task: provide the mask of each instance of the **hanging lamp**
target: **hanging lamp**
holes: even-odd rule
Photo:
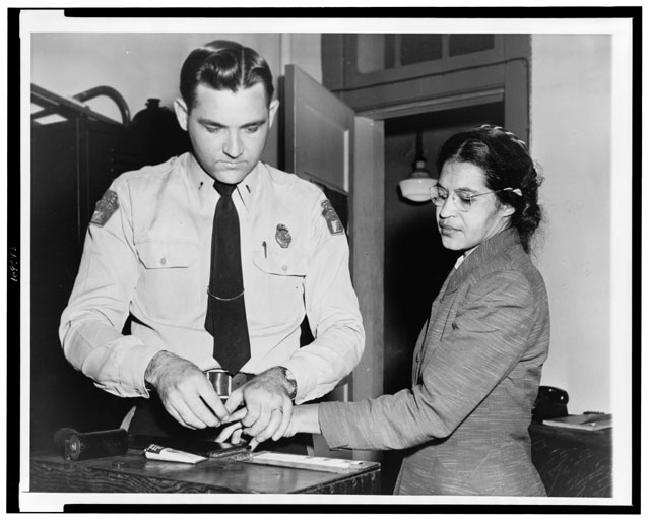
[[[424,202],[430,200],[430,188],[437,183],[427,168],[427,162],[423,152],[422,133],[418,128],[416,135],[416,145],[414,167],[408,178],[399,182],[400,189],[403,197],[414,202]]]

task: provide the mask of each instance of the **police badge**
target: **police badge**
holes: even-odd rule
[[[275,239],[281,248],[287,248],[291,241],[291,236],[285,224],[279,223],[276,227]]]

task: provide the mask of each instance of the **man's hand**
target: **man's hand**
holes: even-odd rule
[[[154,387],[161,401],[169,413],[183,426],[190,429],[203,429],[207,427],[218,427],[228,413],[204,373],[194,364],[169,351],[164,350],[156,353],[145,370],[145,381]]]
[[[292,405],[284,369],[280,367],[274,367],[260,374],[244,385],[232,392],[225,405],[226,410],[233,414],[228,418],[232,420],[241,419],[241,427],[236,424],[223,430],[216,439],[221,442],[225,441],[231,436],[238,441],[242,433],[250,435],[258,444],[270,438],[277,440],[283,435],[290,421]],[[245,405],[245,410],[236,411],[241,405]]]

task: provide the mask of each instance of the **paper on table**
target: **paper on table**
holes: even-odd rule
[[[353,460],[333,458],[317,457],[313,457],[305,455],[289,454],[265,451],[261,451],[252,455],[250,459],[246,460],[247,463],[280,466],[341,473],[354,472],[372,465],[367,462],[359,460]]]
[[[144,449],[144,454],[147,459],[178,462],[194,464],[207,459],[206,457],[170,448],[160,446],[152,443],[151,445]]]
[[[585,413],[578,415],[571,415],[543,420],[543,424],[554,427],[592,431],[597,431],[607,429],[612,427],[612,415],[608,413]]]

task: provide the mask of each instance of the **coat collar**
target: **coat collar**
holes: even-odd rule
[[[521,247],[520,239],[517,231],[513,228],[508,228],[493,237],[478,245],[465,259],[457,269],[452,271],[446,288],[446,292],[450,292],[459,287],[476,268],[489,262],[496,256],[513,247]]]

